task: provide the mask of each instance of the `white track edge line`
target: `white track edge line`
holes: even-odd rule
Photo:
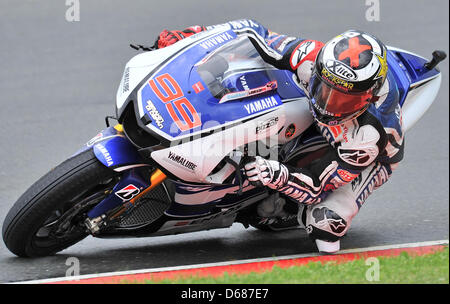
[[[46,279],[26,281],[22,281],[7,283],[10,284],[34,284],[51,283],[65,281],[77,281],[87,279],[99,278],[113,276],[119,276],[137,274],[185,270],[200,268],[235,265],[260,262],[275,261],[321,256],[324,254],[316,253],[310,253],[264,258],[249,259],[201,264],[154,268],[135,270],[103,273],[97,274],[91,274],[75,276]],[[334,255],[372,251],[393,249],[408,248],[420,247],[438,245],[449,245],[449,240],[436,240],[438,241],[433,241],[410,243],[386,245],[361,248],[349,249],[339,251]]]

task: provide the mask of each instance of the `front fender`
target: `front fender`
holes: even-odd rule
[[[127,139],[122,130],[121,125],[117,125],[114,127],[110,127],[103,130],[85,144],[75,155],[76,155],[89,149],[93,149],[94,154],[101,163],[110,168],[118,172],[137,167],[144,166],[149,166],[138,152],[135,146]]]

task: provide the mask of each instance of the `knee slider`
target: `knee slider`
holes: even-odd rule
[[[308,208],[306,216],[306,230],[310,237],[315,240],[316,239],[332,242],[339,240],[346,232],[348,228],[347,221],[340,216],[336,212],[326,207],[323,206],[319,207],[313,207]]]

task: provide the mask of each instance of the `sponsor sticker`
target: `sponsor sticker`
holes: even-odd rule
[[[270,119],[263,122],[258,123],[256,130],[257,135],[258,133],[271,127],[275,125],[276,125],[279,120],[279,118],[277,117],[272,117],[274,118],[270,118]]]
[[[354,81],[358,79],[358,77],[355,71],[344,63],[336,60],[327,60],[325,64],[326,68],[332,73],[337,76],[350,81]]]
[[[208,50],[217,46],[225,43],[229,41],[234,39],[234,38],[229,32],[225,32],[225,33],[220,34],[208,39],[203,42],[199,44],[203,49]]]
[[[169,151],[168,159],[181,165],[184,167],[193,171],[196,169],[197,165],[183,157]]]
[[[108,166],[110,166],[114,163],[110,154],[106,148],[101,144],[97,144],[95,147],[99,148],[98,149],[102,154],[106,161]]]
[[[164,120],[162,116],[156,108],[154,104],[153,104],[151,100],[147,100],[146,103],[147,103],[145,108],[148,112],[159,128],[162,129],[164,126]]]
[[[351,181],[359,175],[360,174],[354,174],[346,170],[340,169],[338,169],[337,172],[341,179],[346,182],[350,182]]]
[[[286,128],[285,132],[285,136],[286,138],[290,138],[295,134],[296,130],[296,125],[293,123],[292,123]]]
[[[123,80],[122,93],[126,93],[125,92],[129,91],[129,73],[130,75],[129,71],[130,69],[131,68],[127,67],[124,72]]]
[[[227,24],[230,24],[233,29],[240,29],[244,27],[251,27],[258,28],[259,26],[258,24],[249,19],[241,19],[243,20],[231,21]]]
[[[314,103],[313,105],[315,109],[319,112],[324,115],[330,116],[334,116],[339,117],[342,115],[332,113],[326,110],[321,108],[317,103]],[[329,125],[331,125],[330,123]]]
[[[132,184],[130,184],[116,192],[115,191],[115,195],[122,199],[124,201],[128,201],[130,200],[140,193],[140,189],[138,188],[134,185]]]
[[[244,90],[249,90],[249,88],[247,82],[245,78],[245,75],[243,75],[239,78],[241,83],[241,84]]]
[[[194,89],[194,90],[196,94],[197,94],[203,91],[204,89],[204,87],[200,81],[196,83],[191,87]]]
[[[233,100],[240,99],[269,92],[277,88],[277,81],[272,81],[263,86],[243,91],[233,92],[226,94],[220,99],[219,103],[227,102]],[[255,101],[256,107],[261,107],[261,106],[266,108],[271,107],[275,103],[271,99],[266,98],[265,100],[261,101]],[[244,78],[245,85],[248,89],[247,83]],[[244,88],[244,84],[242,81],[242,77],[240,79]],[[272,97],[277,105],[279,103]],[[250,105],[248,110],[246,107],[247,111],[252,109]],[[256,110],[257,113],[260,110]]]
[[[354,85],[354,84],[347,81],[341,78],[334,75],[324,67],[321,72],[322,77],[326,80],[338,87],[346,91],[351,90],[353,89]]]
[[[244,107],[248,114],[251,114],[275,107],[281,104],[281,101],[278,101],[274,96],[270,96],[272,97],[269,97],[251,102],[245,105],[244,106]]]

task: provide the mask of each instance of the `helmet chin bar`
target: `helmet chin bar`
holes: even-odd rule
[[[351,115],[341,119],[336,118],[336,120],[335,121],[331,121],[327,123],[320,121],[319,116],[315,110],[314,109],[313,105],[309,101],[310,106],[310,110],[315,121],[320,125],[327,127],[331,127],[343,124],[351,120],[355,119],[365,112],[368,108],[370,104],[369,102],[369,104],[360,110],[352,114]],[[370,101],[372,102],[370,103],[375,102],[376,101]]]

